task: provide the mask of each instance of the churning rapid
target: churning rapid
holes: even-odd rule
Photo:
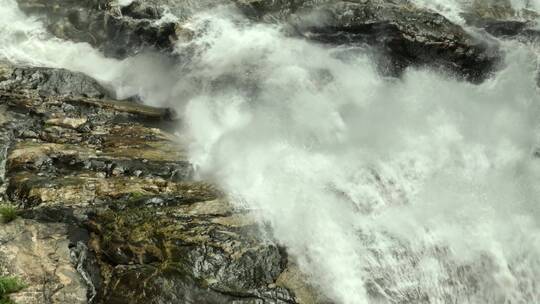
[[[540,303],[540,161],[535,155],[539,142],[540,103],[537,80],[538,55],[531,46],[516,42],[501,41],[507,57],[501,70],[478,86],[428,69],[408,69],[400,79],[381,77],[370,54],[361,47],[329,47],[285,35],[280,26],[248,22],[232,10],[220,7],[195,15],[186,26],[194,32],[194,39],[177,43],[175,51],[182,63],[171,66],[171,60],[156,54],[141,54],[121,61],[106,58],[86,44],[67,42],[49,36],[38,20],[24,15],[13,0],[0,0],[0,54],[4,59],[36,65],[62,67],[87,73],[112,88],[120,98],[138,95],[148,104],[173,107],[181,114],[183,125],[178,132],[190,146],[191,159],[201,177],[210,178],[220,185],[240,207],[252,210],[264,225],[271,227],[272,236],[287,249],[290,257],[329,301],[339,303],[415,303],[429,299],[429,303]],[[465,1],[416,1],[440,11],[456,22],[460,22],[459,12],[467,8]],[[531,1],[529,9],[540,9],[539,2]]]

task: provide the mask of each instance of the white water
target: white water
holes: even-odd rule
[[[444,14],[449,19],[459,24],[463,24],[464,20],[460,14],[466,12],[474,6],[480,6],[485,8],[497,6],[502,7],[509,5],[515,12],[515,18],[518,19],[522,16],[525,10],[539,12],[540,10],[540,0],[412,0],[415,4],[429,8]]]
[[[482,85],[473,85],[425,70],[409,70],[401,80],[381,79],[370,59],[361,50],[331,49],[283,36],[277,27],[250,24],[230,12],[222,11],[198,15],[188,25],[197,35],[193,42],[177,45],[180,55],[196,50],[188,65],[171,67],[168,61],[151,55],[142,55],[122,61],[106,59],[86,45],[65,42],[47,37],[39,23],[20,14],[11,0],[0,0],[0,37],[0,55],[14,60],[83,71],[115,87],[120,97],[138,93],[148,102],[159,105],[175,105],[185,116],[184,134],[190,138],[192,161],[198,165],[201,177],[215,180],[245,207],[256,210],[262,222],[271,224],[277,240],[284,244],[315,287],[336,303],[540,303],[540,204],[540,161],[532,157],[538,143],[539,97],[535,81],[537,56],[526,46],[506,42],[508,52],[506,68]],[[448,6],[447,11],[456,12],[457,6]]]

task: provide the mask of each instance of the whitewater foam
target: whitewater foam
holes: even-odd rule
[[[540,303],[540,290],[536,283],[540,273],[540,249],[539,160],[533,156],[538,143],[539,98],[535,80],[537,55],[526,46],[512,42],[502,43],[507,52],[506,68],[481,85],[474,85],[426,70],[408,70],[402,79],[382,79],[368,56],[361,50],[326,47],[284,36],[278,26],[252,24],[226,9],[196,15],[184,26],[194,32],[195,40],[178,44],[175,50],[187,60],[175,66],[158,55],[144,54],[121,61],[105,58],[87,45],[61,41],[46,34],[39,22],[20,13],[12,0],[0,0],[0,14],[7,17],[0,21],[0,54],[10,60],[82,71],[114,87],[119,96],[138,94],[154,105],[176,106],[185,121],[184,130],[190,138],[190,155],[202,178],[215,180],[242,206],[256,211],[260,221],[271,226],[276,239],[288,248],[289,253],[316,288],[336,303]],[[459,12],[458,6],[445,6],[447,1],[435,2],[444,12]]]
[[[344,60],[339,49],[327,49],[301,41],[282,37],[277,30],[266,27],[239,27],[225,19],[217,21],[215,16],[200,20],[207,32],[212,21],[219,30],[204,37],[205,52],[194,63],[197,79],[205,79],[210,83],[222,77],[233,77],[234,85],[205,90],[188,103],[186,114],[190,132],[194,137],[193,158],[203,173],[220,181],[229,192],[261,212],[262,220],[274,227],[275,235],[289,250],[318,287],[340,303],[367,303],[378,295],[389,302],[414,303],[428,299],[433,303],[497,303],[502,299],[517,301],[537,301],[537,290],[525,295],[520,286],[534,282],[534,276],[516,277],[509,268],[522,261],[519,256],[538,248],[537,215],[536,160],[531,156],[537,140],[538,100],[534,78],[535,56],[521,47],[509,54],[508,67],[496,77],[479,86],[461,82],[427,71],[410,70],[400,81],[390,82],[379,77],[367,57],[361,54]],[[526,249],[509,242],[526,222],[531,230],[518,236],[530,240]],[[238,83],[257,86],[256,96]],[[468,275],[460,276],[459,272],[466,268],[472,269]]]

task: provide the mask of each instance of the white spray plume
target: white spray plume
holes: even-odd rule
[[[261,220],[270,223],[277,237],[299,261],[300,266],[320,289],[339,303],[369,303],[377,292],[385,302],[416,302],[427,297],[435,304],[449,299],[458,303],[496,303],[501,299],[516,301],[538,301],[540,295],[537,290],[525,291],[522,285],[531,284],[540,268],[534,268],[526,275],[512,273],[514,265],[540,262],[529,255],[523,260],[523,254],[538,250],[538,215],[537,162],[531,155],[537,139],[538,97],[534,80],[535,56],[525,49],[518,49],[508,55],[509,66],[495,78],[477,86],[457,81],[425,71],[409,71],[401,81],[389,82],[376,74],[369,58],[359,52],[352,56],[346,49],[331,49],[282,36],[278,29],[266,26],[246,26],[212,14],[193,21],[193,30],[205,33],[189,45],[181,45],[180,49],[205,46],[205,50],[194,60],[192,78],[206,80],[205,85],[188,103],[185,115],[194,141],[192,156],[203,173],[218,180],[229,192],[254,209],[260,210]],[[530,245],[524,248],[517,245],[517,238],[526,239]],[[457,272],[469,266],[472,272],[461,278]],[[478,289],[467,286],[469,280],[477,280]],[[487,260],[492,266],[483,267]]]
[[[536,56],[525,46],[508,42],[507,67],[496,76],[480,85],[465,83],[425,70],[409,70],[400,81],[384,79],[377,74],[370,58],[360,49],[331,48],[284,36],[278,26],[252,24],[230,12],[200,13],[185,25],[195,32],[194,41],[177,45],[178,54],[186,58],[182,65],[171,67],[167,60],[154,56],[143,55],[121,61],[105,59],[87,45],[70,43],[54,39],[45,34],[40,24],[18,12],[12,1],[1,0],[0,15],[9,17],[0,22],[0,54],[10,59],[83,71],[116,87],[119,95],[139,94],[156,105],[177,105],[186,123],[185,128],[192,140],[191,157],[203,177],[217,181],[241,206],[256,210],[261,221],[270,225],[277,240],[285,246],[312,284],[337,303],[540,303],[540,290],[536,283],[540,273],[540,248],[539,161],[533,156],[538,140],[539,99],[535,81]]]

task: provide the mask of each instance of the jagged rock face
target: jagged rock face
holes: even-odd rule
[[[160,16],[160,12],[148,6],[141,8],[121,8],[112,1],[104,0],[79,1],[75,0],[68,1],[60,0],[48,1],[34,0],[19,0],[19,6],[24,12],[43,16],[43,20],[49,31],[58,37],[79,42],[86,42],[101,49],[107,56],[122,58],[133,54],[145,48],[162,49],[167,49],[171,47],[171,41],[175,35],[175,24],[170,22],[156,22]]]
[[[103,51],[106,56],[123,58],[145,50],[155,50],[171,52],[179,37],[190,36],[183,31],[181,22],[198,12],[215,6],[219,4],[232,4],[231,0],[203,0],[199,1],[183,0],[158,0],[146,1],[136,0],[122,6],[115,0],[68,1],[60,0],[18,0],[19,6],[26,13],[40,16],[49,31],[59,38],[80,42],[86,42]],[[174,12],[177,21],[165,18],[168,12]]]
[[[462,14],[467,24],[484,29],[490,34],[497,37],[510,38],[517,38],[530,41],[539,39],[540,35],[537,29],[537,21],[540,16],[535,11],[525,8],[521,10],[514,9],[509,1],[505,0],[499,1],[476,1]]]
[[[465,17],[469,14],[476,16],[477,19],[506,20],[513,19],[532,20],[538,17],[538,14],[533,10],[532,1],[523,0],[521,7],[514,8],[510,0],[475,0],[470,4],[465,13]]]
[[[288,23],[294,30],[290,33],[325,43],[367,45],[377,48],[375,53],[380,54],[380,70],[385,74],[397,76],[408,66],[428,66],[444,69],[473,82],[482,81],[495,69],[500,57],[497,44],[489,44],[468,34],[461,28],[435,12],[401,1],[385,1],[379,0],[359,1],[298,0],[292,1],[256,0],[238,0],[176,1],[170,0],[134,1],[127,6],[121,7],[113,1],[67,1],[18,0],[21,7],[25,12],[45,14],[45,19],[51,32],[60,37],[77,41],[85,41],[103,49],[105,54],[117,57],[124,57],[149,47],[162,50],[172,50],[177,39],[189,39],[189,34],[182,30],[182,22],[194,13],[220,5],[236,5],[249,17],[257,21]],[[164,7],[177,16],[177,22],[159,22],[165,13]]]
[[[175,136],[160,127],[174,123],[171,112],[132,103],[91,97],[102,91],[98,84],[86,76],[61,70],[34,68],[15,68],[3,66],[0,75],[0,103],[4,106],[0,132],[3,136],[5,172],[3,199],[22,208],[22,218],[0,229],[0,265],[8,265],[1,269],[4,274],[21,276],[32,287],[12,296],[27,303],[298,303],[291,289],[299,284],[281,277],[288,265],[287,256],[272,240],[261,241],[261,232],[250,214],[234,208],[220,190],[208,183],[193,180],[193,170],[182,145]],[[62,79],[69,76],[69,85],[75,94],[63,94],[66,84],[46,77],[33,77],[44,73]],[[38,286],[40,280],[49,282]]]
[[[500,0],[484,1],[476,0],[472,4],[462,15],[468,25],[483,30],[493,36],[504,39],[511,39],[526,44],[530,47],[540,50],[540,28],[538,22],[540,15],[535,11],[530,9],[525,6],[520,10],[513,9],[511,3],[507,0]],[[540,66],[537,81],[540,88]]]
[[[94,98],[101,98],[107,95],[106,90],[95,80],[82,73],[73,72],[63,69],[17,67],[12,69],[4,71],[4,78],[7,80],[2,81],[0,89],[8,91],[19,90],[33,90],[37,92],[41,95],[63,95],[80,96]]]
[[[204,302],[209,303],[228,303],[235,299],[241,303],[254,303],[258,298],[273,303],[289,303],[294,302],[286,290],[279,287],[268,288],[275,282],[285,266],[285,262],[279,249],[274,246],[262,245],[257,240],[255,226],[248,216],[237,214],[224,202],[218,200],[196,203],[190,206],[172,206],[160,209],[164,214],[157,215],[147,206],[160,201],[146,197],[134,202],[140,208],[133,208],[121,215],[110,212],[92,217],[93,230],[98,237],[93,241],[114,267],[110,274],[110,288],[105,291],[105,303],[152,303],[157,294],[161,293],[168,303]],[[146,294],[137,291],[146,286],[151,286]],[[125,292],[129,293],[130,300],[125,302]],[[162,284],[166,289],[159,289]],[[134,281],[134,277],[141,278]],[[245,300],[240,301],[239,296]]]
[[[414,6],[404,1],[383,1],[379,0],[361,1],[275,1],[253,0],[244,4],[249,12],[255,13],[258,18],[269,20],[286,18],[300,34],[306,38],[332,44],[375,46],[377,55],[382,55],[379,61],[382,73],[397,76],[408,66],[428,66],[444,69],[473,82],[481,81],[495,69],[501,55],[496,44],[489,44],[465,32],[461,27],[454,24],[436,12]]]

